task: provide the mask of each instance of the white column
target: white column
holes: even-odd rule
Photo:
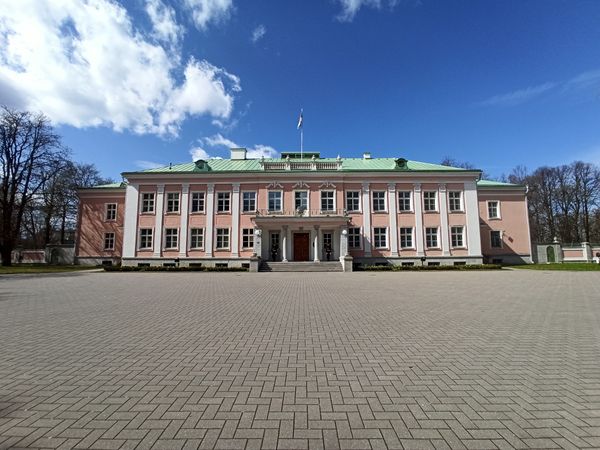
[[[371,219],[370,215],[371,207],[369,182],[364,182],[362,186],[363,205],[363,228],[364,256],[371,256]]]
[[[207,186],[206,216],[205,244],[205,257],[213,257],[213,243],[214,229],[213,225],[214,221],[214,192],[215,192],[213,183],[209,183]]]
[[[254,253],[258,258],[262,257],[262,230],[258,228],[255,228],[254,233]]]
[[[163,224],[164,204],[164,184],[160,184],[162,185],[157,185],[157,192],[155,208],[155,219],[154,242],[154,249],[153,256],[159,258],[162,254],[162,228]]]
[[[390,229],[389,232],[390,239],[391,257],[398,256],[398,239],[397,216],[396,187],[395,183],[388,183],[388,205]]]
[[[287,226],[283,226],[282,235],[282,261],[284,262],[288,262],[288,237],[289,227]]]
[[[422,200],[421,183],[414,183],[414,202],[415,224],[415,229],[416,249],[418,257],[424,256],[424,234],[423,225],[422,204]]]
[[[182,186],[182,192],[180,208],[180,218],[179,245],[179,257],[187,257],[188,233],[189,203],[189,184],[185,182]]]
[[[240,221],[240,183],[233,183],[232,216],[232,238],[231,247],[232,257],[239,257],[239,245],[240,229],[239,225]]]
[[[124,214],[125,214],[123,241],[123,254],[122,256],[126,258],[135,256],[136,249],[137,227],[139,193],[137,184],[128,184],[126,189],[125,210]]]
[[[314,228],[315,232],[314,241],[314,262],[319,262],[319,226],[315,225]]]
[[[448,218],[447,197],[447,193],[446,184],[439,184],[440,217],[441,221],[441,234],[442,256],[450,256],[449,245],[449,229]]]
[[[343,258],[349,255],[348,250],[348,231],[346,227],[342,227],[340,233],[340,258]]]
[[[469,181],[464,183],[465,192],[464,192],[466,215],[467,220],[466,229],[467,235],[468,255],[471,256],[482,257],[479,217],[479,211],[476,181]]]

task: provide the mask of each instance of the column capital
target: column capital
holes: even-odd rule
[[[318,225],[314,225],[314,229],[317,230],[319,230],[320,226]]]
[[[240,189],[240,183],[232,183],[233,192],[235,193],[239,193]]]
[[[165,185],[163,184],[157,184],[157,193],[162,194],[164,194],[165,189]]]
[[[421,183],[415,183],[413,184],[415,192],[421,192]]]
[[[389,192],[396,192],[396,183],[392,182],[391,182],[389,183],[388,184],[388,188]]]
[[[447,185],[445,183],[441,183],[438,185],[439,187],[440,192],[446,192],[447,189]]]
[[[364,182],[363,181],[362,186],[363,191],[368,192],[369,192],[370,188],[370,183],[368,182]]]
[[[182,186],[182,193],[184,194],[188,194],[189,192],[189,183],[183,183]]]
[[[207,186],[207,192],[210,194],[214,194],[215,188],[214,183],[208,183]]]

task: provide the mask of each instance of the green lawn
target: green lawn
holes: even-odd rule
[[[512,266],[512,268],[519,269],[542,270],[550,270],[573,271],[600,271],[600,264],[590,263],[571,263],[566,262],[566,263],[535,264],[531,264],[515,266]]]
[[[94,269],[97,268],[93,266],[67,265],[57,266],[37,264],[16,264],[9,267],[0,266],[0,274],[36,273],[55,273],[77,271]]]

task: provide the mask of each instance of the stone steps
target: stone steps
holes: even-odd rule
[[[343,271],[341,263],[338,261],[312,262],[275,262],[263,261],[259,269],[262,272],[341,272]]]

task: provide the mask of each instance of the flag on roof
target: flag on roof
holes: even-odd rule
[[[301,109],[300,115],[298,120],[297,129],[301,129],[303,126],[303,110]]]

